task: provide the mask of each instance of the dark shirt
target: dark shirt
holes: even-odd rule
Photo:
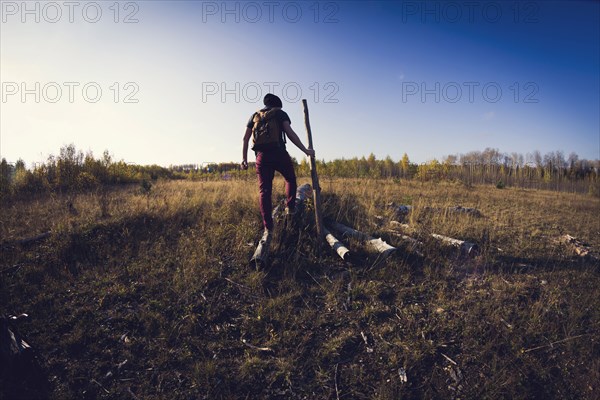
[[[280,144],[279,148],[285,149],[285,133],[283,130],[283,122],[288,121],[291,125],[291,120],[286,112],[280,109],[275,116],[276,119],[280,128],[281,135],[280,136]],[[253,119],[256,114],[257,113],[253,113],[249,120],[246,127],[252,129],[254,125]],[[265,107],[260,111],[264,111],[269,109],[269,107]]]

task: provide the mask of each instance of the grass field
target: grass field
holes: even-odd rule
[[[399,250],[384,261],[355,241],[346,242],[355,257],[347,263],[316,239],[310,212],[299,227],[282,234],[280,223],[274,237],[270,269],[256,270],[247,264],[262,231],[255,182],[158,182],[144,193],[139,186],[121,187],[88,194],[47,197],[1,205],[0,313],[31,315],[16,326],[38,353],[43,375],[36,382],[4,377],[0,383],[0,400],[16,397],[63,399],[189,399],[256,398],[306,399],[493,398],[599,398],[600,389],[600,267],[597,258],[577,256],[570,248],[554,240],[565,233],[587,242],[597,255],[600,248],[600,199],[594,196],[449,183],[421,183],[408,181],[326,180],[322,182],[324,215],[385,240]],[[420,256],[388,232],[388,221],[398,218],[386,204],[392,202],[414,206],[403,222],[411,226],[411,236],[423,242]],[[477,243],[481,253],[469,259],[431,239],[431,232]],[[459,205],[479,209],[481,217],[430,211]],[[49,238],[22,244],[17,241],[51,230]],[[281,198],[284,184],[278,180],[273,189]]]

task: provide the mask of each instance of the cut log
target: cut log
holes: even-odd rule
[[[447,245],[449,245],[460,249],[463,254],[470,256],[475,256],[478,251],[478,246],[474,243],[464,241],[437,234],[432,234],[431,236],[436,239]],[[404,235],[403,232],[411,232],[415,230],[412,227],[406,224],[401,223],[397,221],[390,221],[390,232],[401,239],[407,242],[412,246],[411,250],[415,250],[423,246],[423,243],[409,236]]]
[[[366,234],[349,227],[337,222],[332,222],[332,228],[338,231],[344,236],[354,238],[360,241],[365,243],[369,248],[381,254],[382,256],[387,257],[396,250],[396,248],[388,244],[380,238],[374,238]]]
[[[455,247],[461,250],[462,253],[469,256],[475,256],[478,251],[478,246],[474,243],[464,241],[437,234],[432,234],[431,236],[445,244]]]
[[[331,247],[343,260],[347,260],[350,256],[350,252],[339,240],[332,235],[328,229],[324,225],[323,229],[324,229],[325,238],[328,243]]]
[[[312,189],[310,185],[310,184],[307,183],[297,188],[296,195],[296,202],[297,206],[303,207],[306,200],[310,197],[312,193]]]

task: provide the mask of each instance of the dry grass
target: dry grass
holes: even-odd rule
[[[275,232],[271,270],[256,271],[247,265],[261,231],[255,182],[158,182],[145,195],[139,187],[117,188],[100,193],[38,199],[2,206],[0,229],[2,248],[0,283],[1,313],[30,313],[31,318],[18,326],[40,353],[47,386],[34,388],[31,383],[1,382],[0,399],[12,397],[17,389],[36,397],[61,398],[337,398],[594,398],[600,381],[600,304],[598,260],[575,257],[570,250],[553,239],[566,232],[590,244],[596,252],[600,249],[599,199],[581,195],[453,184],[383,181],[324,180],[324,215],[399,245],[399,251],[383,262],[353,242],[354,263],[345,263],[315,240],[309,217],[300,229]],[[413,229],[413,236],[424,242],[424,258],[412,253],[388,233],[385,221],[399,218],[385,205],[390,201],[415,207],[405,220]],[[478,243],[482,254],[470,260],[430,238],[432,232]],[[480,209],[481,218],[433,211],[458,205]],[[14,241],[52,230],[50,239],[21,246]],[[281,196],[284,186],[278,179],[274,188]]]

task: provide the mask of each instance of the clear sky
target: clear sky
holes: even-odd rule
[[[281,97],[298,135],[306,141],[301,99],[308,99],[315,147],[319,159],[349,158],[373,153],[380,159],[388,155],[398,161],[405,151],[414,163],[493,146],[504,152],[561,151],[589,159],[600,159],[600,2],[552,1],[437,1],[331,2],[301,1],[213,2],[209,1],[51,2],[2,1],[0,33],[0,77],[3,93],[0,105],[0,155],[13,162],[22,157],[28,164],[41,161],[71,142],[79,149],[99,155],[107,148],[116,158],[141,164],[173,164],[240,161],[242,138],[246,122],[270,90]],[[299,159],[303,154],[290,143],[290,153]]]

